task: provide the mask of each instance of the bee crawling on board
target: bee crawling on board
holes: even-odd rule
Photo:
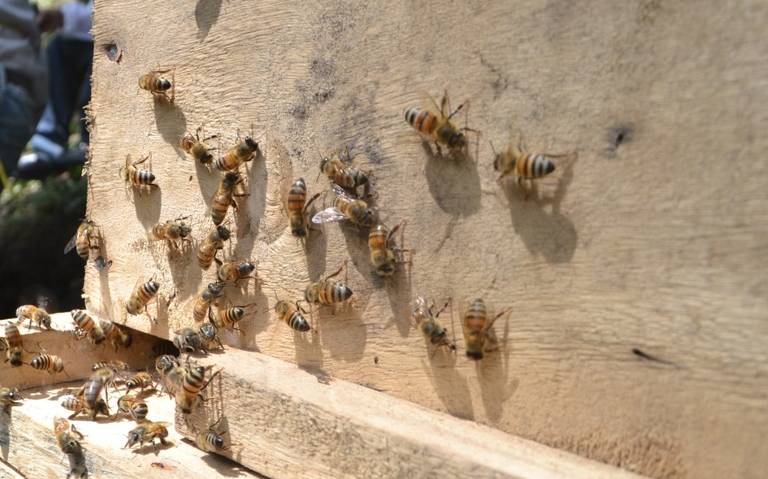
[[[346,270],[347,262],[345,261],[337,271],[316,282],[310,283],[305,289],[305,301],[310,304],[316,304],[328,306],[334,306],[338,304],[343,303],[351,298],[353,294],[352,290],[345,284],[347,283],[330,279],[340,274],[342,270]]]
[[[309,231],[309,209],[311,205],[322,193],[318,192],[307,201],[307,188],[304,178],[298,178],[291,186],[288,192],[285,207],[289,221],[292,235],[299,238],[307,238]]]
[[[83,338],[88,337],[93,344],[97,345],[103,342],[107,338],[99,322],[93,318],[84,310],[75,309],[70,312],[75,325],[74,334],[78,340]]]
[[[490,318],[488,309],[483,299],[477,297],[468,307],[464,314],[463,323],[463,328],[465,340],[466,354],[470,359],[477,360],[483,359],[484,353],[498,350],[499,342],[492,328],[495,321],[500,317],[509,312],[509,308]]]
[[[385,277],[392,276],[395,272],[397,263],[411,263],[411,258],[412,250],[404,249],[399,246],[395,246],[392,240],[393,236],[399,229],[401,233],[400,244],[404,242],[404,232],[406,221],[404,220],[390,231],[382,224],[378,225],[370,231],[368,240],[370,253],[370,260],[374,268],[376,274],[381,277]],[[408,253],[409,257],[406,261],[403,257],[403,253]]]
[[[73,395],[67,395],[62,398],[61,405],[64,409],[74,412],[67,418],[71,420],[82,414],[88,415],[92,420],[96,420],[97,415],[100,414],[110,419],[111,415],[106,401],[102,398],[97,399],[93,408],[89,407],[83,398]]]
[[[20,323],[28,319],[28,329],[34,321],[36,327],[40,329],[44,328],[50,330],[52,329],[50,315],[43,307],[39,307],[34,305],[29,304],[18,307],[16,311],[16,315]]]
[[[342,159],[341,153],[339,152],[327,157],[322,157],[320,165],[320,173],[326,175],[330,181],[346,190],[357,194],[357,188],[364,186],[367,194],[370,186],[369,173],[350,166],[352,159],[348,146],[345,148],[346,158]]]
[[[214,224],[217,226],[223,223],[229,207],[231,206],[237,209],[238,207],[234,199],[235,197],[248,196],[248,193],[236,193],[235,190],[244,183],[244,177],[237,172],[231,171],[225,174],[217,190],[212,199],[211,206],[211,214]]]
[[[250,275],[256,270],[256,264],[250,261],[231,261],[223,262],[215,258],[215,261],[217,265],[217,277],[219,282],[226,284],[237,284],[243,280],[254,279],[258,282],[258,278],[254,275]]]
[[[209,169],[214,161],[214,157],[211,151],[217,149],[206,144],[205,142],[218,137],[218,135],[214,135],[200,139],[200,133],[204,127],[200,126],[197,129],[194,135],[190,133],[185,134],[180,141],[180,147],[188,154],[192,157],[193,161],[198,162]]]
[[[153,96],[155,100],[164,100],[169,103],[173,103],[175,96],[175,69],[169,68],[162,69],[158,68],[139,76],[138,84],[140,88],[150,92]],[[168,73],[171,74],[169,79],[164,75]],[[170,90],[170,96],[167,94]]]
[[[154,450],[157,451],[158,446],[155,442],[155,438],[159,440],[160,445],[166,446],[170,444],[166,439],[168,436],[168,429],[169,423],[161,422],[154,422],[145,419],[137,422],[137,427],[128,432],[128,438],[124,448],[131,448],[138,443],[141,449],[146,442],[151,443]]]
[[[225,155],[218,158],[214,161],[214,166],[219,170],[225,172],[238,170],[240,166],[253,160],[259,152],[259,145],[252,137],[252,133],[241,140],[238,130],[235,147],[227,151]]]
[[[496,152],[492,142],[490,145],[494,154],[493,168],[499,173],[498,182],[502,181],[509,176],[516,177],[518,186],[524,193],[524,199],[528,199],[530,193],[535,187],[535,182],[553,173],[556,168],[556,161],[565,158],[575,158],[576,152],[560,154],[544,153],[540,152],[528,153],[521,134],[516,144],[511,143],[507,149],[501,152]],[[523,186],[525,181],[529,186]]]
[[[193,309],[193,319],[197,322],[203,321],[208,317],[208,313],[211,306],[216,300],[222,296],[225,284],[221,282],[217,282],[215,283],[209,283],[207,287],[195,298]]]
[[[24,350],[22,337],[16,324],[15,324],[10,321],[6,321],[4,330],[5,336],[0,339],[0,347],[7,352],[5,362],[9,362],[12,367],[20,367],[23,363],[23,354]]]
[[[132,418],[134,421],[139,422],[145,420],[148,413],[148,407],[145,401],[137,395],[131,394],[126,394],[118,398],[117,404],[118,408],[118,413]]]
[[[195,437],[195,444],[200,449],[207,452],[217,452],[226,451],[231,449],[224,436],[229,432],[227,430],[220,427],[223,416],[210,425],[206,431],[198,432]]]
[[[152,229],[152,235],[155,240],[166,240],[171,247],[176,250],[180,249],[184,242],[191,242],[190,236],[192,230],[191,226],[183,220],[189,218],[189,216],[181,216],[173,220],[169,220],[164,223],[157,224]]]
[[[77,253],[83,260],[88,261],[92,251],[98,253],[100,249],[101,234],[99,229],[93,221],[89,220],[83,220],[78,227],[76,232],[64,247],[64,255],[75,249]]]
[[[138,189],[140,195],[144,189],[160,188],[155,182],[155,176],[151,170],[151,166],[149,169],[137,168],[137,166],[151,159],[151,153],[138,160],[132,162],[130,154],[126,156],[125,163],[119,170],[119,174],[126,184]]]
[[[177,331],[173,339],[173,343],[180,352],[185,353],[193,353],[201,351],[207,354],[212,345],[218,345],[219,349],[223,349],[223,346],[218,335],[218,326],[211,322],[203,322],[195,328],[187,327]]]
[[[125,381],[126,390],[131,391],[135,389],[139,389],[143,392],[145,389],[156,390],[155,385],[151,375],[148,372],[140,371],[127,378]]]
[[[88,477],[88,472],[83,448],[80,442],[84,437],[68,420],[54,416],[54,433],[58,447],[63,453],[67,455],[69,462],[69,471],[66,478],[84,478]]]
[[[43,353],[39,353],[32,358],[29,364],[32,368],[43,371],[45,371],[52,375],[58,373],[64,372],[64,364],[63,360],[60,356]]]
[[[84,409],[90,412],[90,416],[91,420],[95,420],[96,415],[100,409],[100,401],[104,401],[108,405],[108,388],[111,387],[116,390],[115,382],[116,378],[116,371],[110,368],[102,368],[93,372],[83,385],[73,396],[84,402]],[[104,393],[104,399],[101,398],[102,392]]]
[[[193,366],[188,364],[184,367],[184,371],[181,383],[181,387],[177,388],[175,394],[176,404],[183,414],[190,414],[202,402],[206,400],[203,397],[202,393],[216,376],[221,373],[222,368],[215,372],[206,380],[205,377],[207,371],[211,370],[214,366],[201,367],[203,366]]]
[[[480,132],[468,127],[457,128],[450,120],[469,104],[469,99],[451,112],[447,91],[445,91],[439,107],[432,97],[427,95],[429,102],[435,107],[433,111],[431,108],[410,107],[405,112],[405,120],[426,139],[433,142],[440,156],[442,156],[441,144],[446,146],[452,151],[463,151],[467,146],[467,139],[464,132],[472,132],[479,136]]]
[[[424,297],[418,296],[415,300],[412,314],[412,318],[417,327],[419,327],[424,335],[434,347],[433,356],[440,347],[444,347],[453,352],[457,350],[455,337],[452,342],[448,339],[446,330],[437,320],[442,312],[446,309],[452,300],[448,299],[441,309],[436,312],[434,310],[435,306],[433,302],[428,304]]]
[[[367,202],[361,199],[353,197],[342,188],[335,184],[332,184],[331,189],[335,196],[332,206],[321,211],[314,215],[311,223],[318,224],[348,220],[356,225],[364,228],[368,228],[374,225],[377,217],[376,212],[369,206]]]
[[[277,301],[274,307],[274,309],[280,320],[284,321],[292,330],[300,332],[306,332],[312,329],[310,324],[303,315],[309,313],[301,307],[298,300],[293,304],[275,297]]]
[[[129,365],[123,361],[115,360],[111,360],[109,361],[97,362],[92,365],[92,372],[103,368],[107,368],[111,369],[116,373],[129,370]]]
[[[120,347],[127,348],[131,346],[132,342],[132,335],[121,326],[114,323],[113,321],[101,319],[99,321],[101,328],[104,332],[105,336],[109,343],[113,346],[116,352]]]
[[[178,388],[181,387],[185,371],[178,359],[174,356],[170,355],[160,355],[155,360],[155,369],[160,377],[163,390],[172,397],[173,397]]]
[[[219,225],[214,228],[199,245],[197,253],[198,263],[200,267],[207,270],[211,266],[218,251],[224,248],[224,241],[230,240],[231,234],[229,229],[222,225]]]
[[[160,284],[152,278],[144,283],[137,282],[135,287],[126,304],[126,311],[132,315],[138,315],[142,313],[146,314],[152,322],[157,321],[151,317],[147,309],[147,305],[153,300],[154,300],[160,288]]]

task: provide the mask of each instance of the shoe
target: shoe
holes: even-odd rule
[[[22,179],[41,179],[47,176],[65,171],[71,167],[84,164],[85,158],[85,150],[82,146],[65,152],[54,158],[42,152],[35,152],[22,155],[19,160],[15,177]]]

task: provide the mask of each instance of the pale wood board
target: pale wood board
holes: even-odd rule
[[[82,419],[70,421],[85,437],[81,443],[84,449],[90,478],[115,478],[138,477],[155,479],[172,478],[192,478],[233,477],[242,478],[261,477],[226,459],[204,453],[185,441],[170,427],[168,440],[172,445],[159,448],[156,453],[151,447],[124,449],[128,431],[137,426],[127,419],[111,421],[102,418],[98,422]],[[26,391],[22,406],[13,408],[10,423],[3,414],[3,422],[0,427],[7,432],[10,441],[3,445],[3,457],[28,478],[65,478],[69,466],[66,456],[58,449],[53,431],[53,417],[66,417],[71,413],[60,406],[61,397],[81,383],[69,384]],[[152,396],[146,399],[149,409],[148,419],[172,423],[175,406],[173,399],[163,396]]]
[[[304,371],[293,365],[259,353],[231,349],[228,353],[200,360],[200,364],[222,368],[205,393],[208,401],[191,416],[185,416],[177,408],[176,427],[180,433],[191,439],[214,423],[227,433],[226,437],[231,446],[224,454],[275,479],[301,477],[323,478],[454,477],[494,478],[641,478],[635,474],[500,432],[495,429],[433,411],[351,383]]]
[[[759,159],[768,146],[768,91],[765,80],[767,5],[763,2],[634,1],[402,2],[329,2],[169,1],[159,5],[131,0],[96,3],[91,186],[88,212],[104,231],[106,255],[115,262],[107,273],[85,268],[90,309],[122,322],[121,304],[138,280],[157,274],[165,297],[177,292],[156,326],[139,317],[126,318],[129,325],[164,337],[191,321],[192,299],[215,273],[198,269],[193,252],[169,257],[165,245],[146,241],[147,230],[156,222],[191,214],[194,238],[200,241],[212,225],[206,211],[219,178],[187,160],[177,147],[180,135],[203,124],[229,148],[237,128],[246,133],[252,127],[265,155],[248,166],[250,195],[231,224],[239,231],[231,255],[257,260],[262,289],[226,293],[233,304],[256,302],[258,314],[243,321],[244,334],[226,341],[465,418],[655,477],[761,477],[768,466],[768,351],[764,339],[768,333],[766,163]],[[328,226],[308,244],[308,255],[287,229],[280,192],[294,179],[304,175],[312,193],[326,187],[325,178],[315,183],[319,154],[350,144],[359,166],[373,171],[381,216],[390,226],[407,219],[406,246],[416,249],[411,270],[386,285],[371,279],[366,240],[349,227]],[[459,299],[482,295],[497,308],[513,307],[510,318],[495,325],[507,348],[479,364],[440,355],[430,362],[421,334],[408,323],[409,304],[416,295]],[[469,125],[483,132],[477,163],[448,161],[431,155],[403,119],[403,109],[419,102],[421,90],[437,96],[447,86],[454,104],[470,98]],[[337,315],[315,314],[319,335],[296,338],[265,309],[279,296],[298,297],[306,284],[351,257],[349,281],[357,299],[356,310]],[[522,131],[530,148],[578,152],[578,160],[560,168],[536,198],[524,202],[512,184],[505,195],[495,180],[489,141],[502,148],[512,132]],[[117,174],[127,154],[136,158],[150,151],[160,191],[130,198]],[[154,105],[148,93],[137,89],[137,78],[154,66],[175,67],[176,106]],[[118,64],[105,56],[112,42],[122,54]],[[634,347],[667,363],[649,361],[633,353]],[[459,337],[459,307],[449,315]]]

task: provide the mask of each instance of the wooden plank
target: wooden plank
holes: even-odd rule
[[[227,430],[233,447],[225,453],[248,467],[275,478],[407,477],[584,478],[636,478],[641,476],[503,433],[498,430],[442,414],[358,385],[302,370],[293,365],[262,354],[230,349],[226,354],[200,360],[200,364],[223,369],[211,384],[207,402],[193,415],[187,418],[177,409],[176,429],[188,438],[194,438],[197,432],[206,430],[216,420]]]
[[[257,314],[242,321],[243,335],[225,337],[225,341],[376,388],[425,406],[656,477],[761,477],[768,466],[768,400],[768,363],[763,339],[768,333],[768,285],[763,258],[768,250],[765,188],[768,172],[757,159],[768,146],[765,87],[766,4],[752,0],[724,10],[718,3],[640,1],[625,5],[608,0],[427,3],[246,1],[166,2],[159,8],[138,0],[104,1],[96,3],[91,186],[88,214],[103,228],[106,253],[115,262],[107,273],[87,267],[85,288],[94,312],[120,319],[121,304],[138,280],[156,274],[165,298],[176,292],[167,309],[163,300],[157,326],[140,317],[127,318],[128,325],[165,337],[190,322],[193,298],[214,275],[197,267],[193,251],[170,256],[164,244],[146,241],[148,229],[157,222],[188,214],[198,242],[211,226],[206,210],[220,177],[187,160],[177,147],[180,135],[205,124],[208,134],[221,134],[224,149],[252,124],[265,154],[250,165],[248,198],[230,225],[237,230],[229,255],[257,260],[261,290],[227,291],[227,299],[236,304],[255,302]],[[282,187],[303,175],[313,193],[325,187],[325,179],[315,182],[319,153],[350,144],[359,166],[373,171],[381,216],[390,225],[407,219],[406,246],[416,249],[411,271],[385,283],[372,280],[365,237],[346,227],[329,226],[304,249],[291,235],[280,209]],[[507,348],[478,366],[462,357],[429,359],[421,334],[408,324],[409,304],[416,295],[462,298],[481,295],[498,308],[514,307],[510,318],[496,327]],[[405,108],[418,102],[421,89],[436,95],[447,86],[454,104],[471,98],[469,125],[484,132],[475,163],[444,161],[427,152],[402,117]],[[319,335],[297,339],[267,310],[275,296],[298,297],[306,284],[348,259],[357,308],[339,315],[315,314]],[[540,188],[544,199],[523,201],[512,185],[506,194],[497,186],[488,139],[501,149],[512,131],[521,131],[532,148],[579,152],[578,160],[556,172],[560,180]],[[159,190],[142,197],[127,195],[117,174],[128,153],[136,158],[151,151]],[[137,90],[137,78],[156,65],[175,67],[176,106],[154,105],[148,93]],[[111,44],[123,53],[118,64],[105,54]],[[446,315],[458,330],[459,310]]]
[[[88,339],[76,340],[73,334],[74,326],[70,313],[51,314],[52,330],[39,329],[33,325],[30,329],[26,321],[18,325],[23,340],[23,366],[12,367],[6,362],[0,366],[0,384],[4,387],[15,387],[22,389],[86,378],[92,374],[92,363],[109,360],[118,360],[126,362],[135,370],[153,367],[155,353],[153,349],[166,342],[143,332],[126,328],[133,338],[130,348],[119,348],[116,352],[108,340],[94,346]],[[64,364],[64,372],[54,374],[32,368],[29,364],[33,357],[41,352],[62,357]],[[0,320],[0,332],[4,335],[5,321],[17,323],[17,319]],[[5,359],[5,351],[0,352]]]
[[[71,421],[85,437],[82,442],[90,478],[114,478],[137,477],[157,479],[178,478],[207,478],[224,476],[242,478],[261,477],[226,459],[206,454],[185,442],[170,428],[169,441],[173,443],[172,447],[160,448],[156,455],[150,447],[137,452],[123,448],[129,430],[136,426],[132,421],[124,420],[113,422],[81,420]],[[26,391],[23,405],[13,408],[9,428],[7,421],[1,424],[10,440],[2,445],[3,458],[27,478],[65,478],[69,465],[67,459],[59,449],[52,431],[54,416],[65,417],[70,413],[60,406],[61,397],[71,388],[80,386],[80,382]],[[172,421],[175,405],[173,400],[167,397],[152,396],[147,399],[150,419],[158,421]]]

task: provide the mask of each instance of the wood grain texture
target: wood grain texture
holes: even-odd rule
[[[150,447],[135,450],[124,449],[128,431],[136,426],[131,420],[121,420],[116,422],[80,420],[70,421],[86,437],[81,442],[84,449],[90,478],[115,478],[140,477],[149,479],[230,477],[243,478],[261,477],[228,460],[207,454],[187,443],[170,428],[168,439],[174,446],[160,447],[156,455]],[[10,419],[3,413],[0,429],[7,440],[2,443],[3,458],[28,478],[65,478],[69,466],[66,457],[58,448],[53,432],[53,417],[66,417],[70,413],[60,406],[61,397],[74,387],[79,387],[81,383],[70,383],[52,387],[47,387],[26,391],[23,405],[13,408]],[[152,396],[146,400],[149,408],[149,419],[173,423],[174,401],[167,397]]]
[[[147,241],[147,231],[156,222],[190,214],[196,241],[212,226],[206,211],[219,179],[186,159],[177,146],[181,135],[204,124],[208,133],[222,135],[222,148],[231,147],[236,130],[253,130],[265,153],[248,167],[249,196],[230,222],[238,234],[227,254],[257,260],[261,287],[226,292],[232,304],[255,303],[257,313],[243,321],[243,335],[227,335],[226,341],[493,427],[655,477],[761,477],[768,466],[768,353],[764,339],[768,333],[766,164],[759,159],[768,146],[765,74],[767,8],[763,2],[746,1],[724,8],[718,3],[643,1],[618,3],[607,0],[439,3],[230,1],[167,1],[161,6],[128,0],[99,2],[96,7],[90,215],[104,230],[106,254],[115,262],[108,272],[85,269],[90,309],[122,322],[121,304],[138,280],[156,274],[164,297],[157,326],[140,317],[126,318],[128,325],[165,337],[191,321],[192,299],[214,275],[197,267],[193,251],[171,256],[164,244]],[[360,167],[373,171],[381,216],[388,225],[407,219],[406,246],[415,249],[413,268],[385,283],[372,279],[365,238],[351,227],[331,225],[312,237],[305,250],[289,233],[280,194],[291,180],[304,175],[312,193],[327,187],[324,178],[316,182],[319,154],[349,144]],[[416,295],[461,299],[481,295],[498,308],[513,307],[510,317],[495,326],[505,349],[480,364],[440,355],[430,361],[422,335],[409,324],[410,303]],[[447,87],[455,104],[471,98],[468,125],[484,132],[475,161],[451,161],[434,155],[403,120],[404,109],[419,102],[421,90],[437,95]],[[351,257],[349,278],[358,306],[333,317],[326,310],[313,315],[319,334],[296,337],[267,310],[275,296],[298,298],[306,283],[332,270]],[[496,182],[488,139],[498,149],[519,130],[531,148],[578,153],[578,160],[564,165],[526,202],[512,183],[504,191]],[[117,172],[127,154],[138,157],[151,151],[159,190],[140,197],[127,194]],[[175,106],[157,105],[137,85],[138,76],[156,66],[175,67]],[[123,52],[119,64],[105,56],[110,43]],[[447,316],[460,336],[458,307]]]
[[[231,350],[225,354],[203,360],[201,364],[224,368],[223,372],[212,381],[204,407],[188,418],[177,411],[176,426],[180,433],[191,439],[217,420],[227,431],[233,447],[224,454],[275,479],[302,477],[325,478],[451,477],[500,478],[640,478],[635,474],[500,432],[494,429],[430,410],[351,383],[304,371],[291,364],[254,352]]]

